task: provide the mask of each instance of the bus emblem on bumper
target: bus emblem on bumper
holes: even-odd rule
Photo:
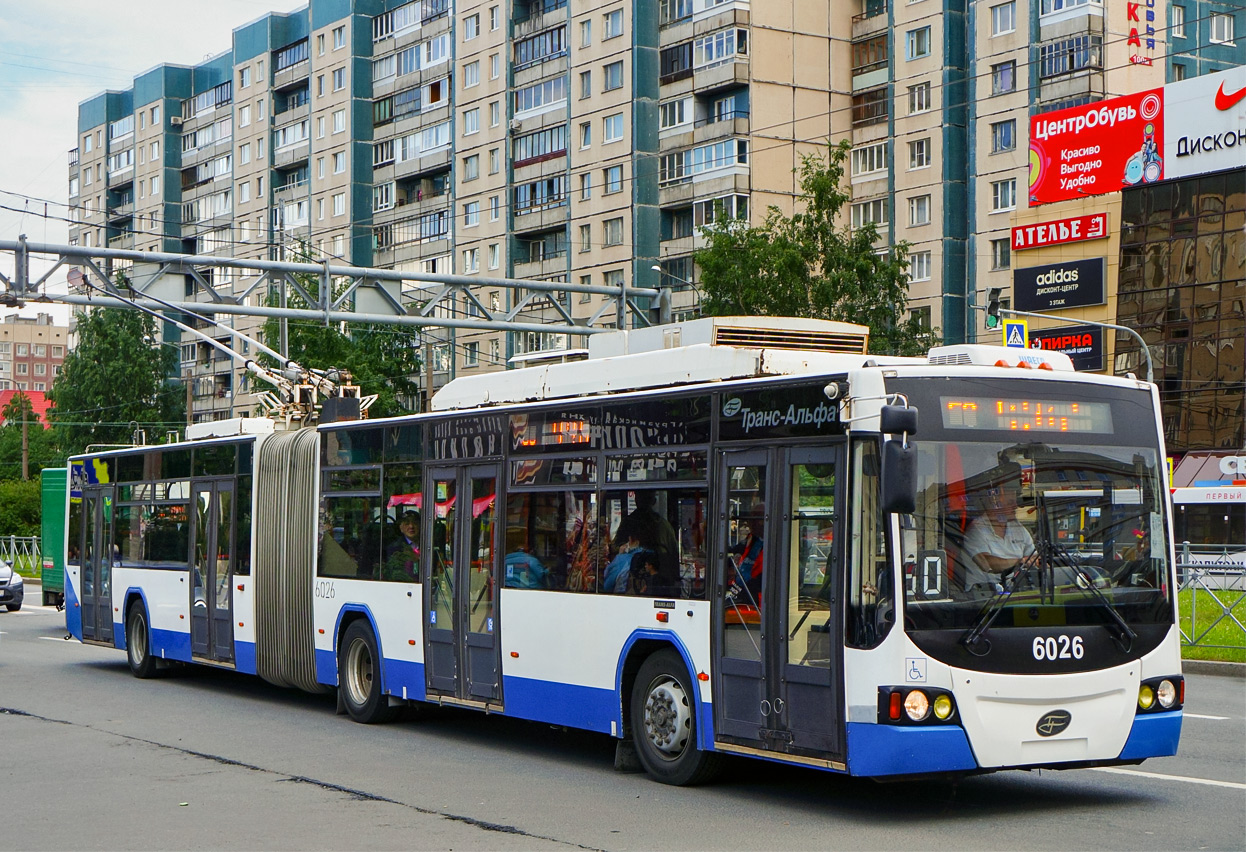
[[[1042,716],[1036,726],[1036,732],[1043,737],[1051,737],[1064,731],[1069,725],[1071,721],[1071,715],[1068,711],[1056,710]]]

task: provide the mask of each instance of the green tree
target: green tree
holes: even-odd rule
[[[0,427],[0,480],[15,480],[21,478],[22,466],[22,443],[23,419],[26,423],[27,443],[27,468],[31,476],[37,476],[41,468],[63,465],[65,458],[56,442],[54,432],[46,428],[34,412],[30,398],[19,391],[4,408],[0,416],[3,423]]]
[[[322,322],[306,320],[288,320],[288,357],[306,368],[347,370],[364,395],[377,394],[377,400],[369,410],[369,417],[384,417],[410,413],[407,401],[417,397],[418,387],[414,379],[420,369],[418,335],[396,326],[334,323],[327,326]],[[279,350],[280,332],[278,319],[270,318],[264,325],[264,343],[273,349]],[[319,298],[319,281],[315,276],[296,274],[298,283],[313,301]],[[315,308],[295,292],[287,297],[287,306],[296,309]],[[334,299],[345,291],[343,286],[335,288]],[[276,296],[269,296],[270,307],[278,304]],[[295,260],[308,261],[309,257],[303,256]]]
[[[761,226],[749,227],[743,221],[717,217],[716,223],[700,228],[707,244],[693,256],[701,272],[702,310],[707,315],[763,315],[808,317],[869,325],[872,351],[889,354],[924,354],[937,338],[914,317],[906,317],[908,277],[907,244],[901,243],[882,255],[876,251],[877,229],[872,222],[854,230],[839,224],[842,210],[852,197],[844,181],[844,167],[851,145],[846,141],[828,146],[825,155],[804,155],[797,170],[800,177],[799,211],[790,217],[771,206]]]
[[[146,342],[158,337],[155,319],[136,310],[117,308],[100,308],[77,316],[78,346],[68,353],[48,395],[54,407],[49,413],[66,455],[82,451],[89,444],[131,443],[135,424],[151,433],[184,425],[184,390],[180,383],[169,383],[168,377],[176,374],[177,352],[173,347],[153,346]]]
[[[0,482],[0,535],[28,536],[41,535],[41,486],[39,477],[36,476],[29,481],[10,481]]]

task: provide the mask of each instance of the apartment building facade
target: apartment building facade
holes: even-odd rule
[[[984,292],[1012,285],[1011,227],[1027,215],[1029,118],[1243,62],[1234,27],[1241,10],[1213,0],[881,0],[757,2],[746,0],[314,0],[295,12],[270,14],[236,29],[230,50],[195,66],[160,66],[136,78],[133,88],[88,100],[79,107],[79,147],[71,153],[70,190],[82,217],[71,238],[85,244],[231,254],[242,257],[288,257],[299,240],[312,257],[408,271],[616,286],[673,287],[675,313],[695,312],[697,271],[691,258],[718,209],[759,223],[771,205],[790,214],[798,188],[793,163],[832,140],[852,140],[850,226],[877,222],[883,245],[910,245],[910,304],[951,342],[981,338]],[[613,322],[617,303],[606,296],[512,290],[483,283],[455,303],[425,307],[429,290],[410,285],[399,296],[410,309],[466,317],[500,309],[523,321]],[[563,335],[456,330],[411,336],[432,355],[434,388],[458,374],[503,368],[538,353],[580,345]],[[196,417],[228,416],[252,409],[250,388],[205,346],[186,341],[182,369],[196,380]],[[270,295],[250,277],[212,281],[228,297],[259,302]]]
[[[40,313],[35,317],[5,316],[0,324],[0,389],[41,392],[49,391],[53,382],[60,373],[67,349],[68,327],[56,325],[51,315]]]

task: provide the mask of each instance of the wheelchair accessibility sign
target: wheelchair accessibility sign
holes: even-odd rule
[[[1012,348],[1028,348],[1028,326],[1026,321],[1022,320],[1006,320],[1003,324],[1003,328],[1004,346]]]
[[[909,683],[926,683],[927,662],[927,658],[905,658],[905,681]]]

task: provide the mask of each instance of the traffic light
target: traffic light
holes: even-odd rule
[[[1001,325],[1000,310],[1000,300],[1001,288],[989,288],[987,296],[986,319],[986,328],[997,328]]]

